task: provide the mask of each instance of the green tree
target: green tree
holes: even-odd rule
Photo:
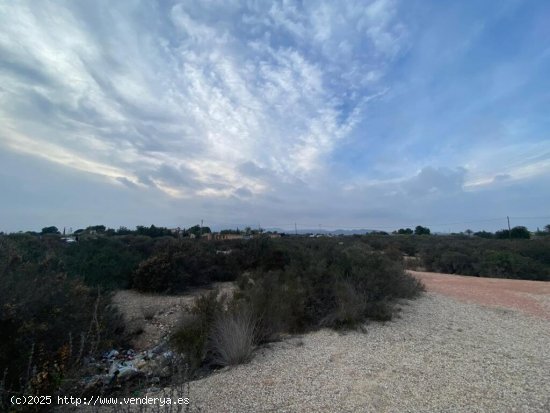
[[[105,225],[96,225],[92,226],[88,226],[86,229],[86,231],[91,232],[89,231],[94,231],[98,233],[103,233],[107,230],[106,229]]]
[[[50,227],[46,227],[42,228],[41,234],[60,234],[60,233],[57,227],[53,226],[48,226]]]
[[[494,234],[490,232],[484,231],[477,231],[479,232],[475,232],[473,235],[478,237],[480,238],[484,238],[489,239],[494,238]]]
[[[530,233],[526,227],[522,226],[516,226],[511,229],[511,231],[504,229],[496,232],[495,234],[496,238],[501,239],[513,238],[514,239],[529,239],[530,237]]]
[[[193,234],[197,237],[199,237],[203,234],[211,233],[211,229],[208,227],[204,227],[206,226],[201,227],[200,225],[196,225],[186,230],[188,233]]]
[[[530,239],[530,233],[526,227],[522,226],[517,226],[511,229],[511,238],[518,239]]]
[[[429,228],[418,225],[419,226],[416,226],[414,233],[417,235],[428,235],[430,234],[430,230]]]

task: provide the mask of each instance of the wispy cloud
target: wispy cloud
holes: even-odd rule
[[[3,2],[0,6],[0,148],[16,159],[50,163],[56,171],[103,180],[106,193],[115,189],[142,199],[161,198],[176,220],[181,209],[195,217],[201,209],[222,221],[222,216],[305,216],[358,222],[366,216],[403,217],[409,213],[420,216],[443,206],[451,214],[475,213],[473,207],[460,210],[446,205],[452,197],[468,202],[496,190],[550,177],[548,127],[550,54],[537,40],[549,35],[546,23],[550,8],[541,2],[531,6],[512,0],[482,5],[469,1],[447,7],[438,2],[385,0],[334,2],[257,2],[209,0],[198,2],[191,1]],[[420,206],[405,213],[392,206],[399,203]],[[33,181],[22,169],[20,182]]]
[[[2,93],[3,105],[2,117],[10,121],[2,127],[3,142],[12,149],[39,156],[79,169],[136,184],[153,184],[171,196],[205,194],[227,196],[245,187],[250,193],[262,193],[268,184],[262,177],[239,174],[238,166],[251,160],[280,179],[287,180],[296,175],[305,178],[321,168],[324,157],[353,130],[361,111],[361,98],[346,99],[346,95],[362,90],[361,83],[372,83],[388,58],[396,54],[398,41],[392,23],[393,3],[378,1],[365,8],[361,3],[351,3],[343,9],[321,4],[311,10],[285,2],[253,7],[222,2],[179,3],[167,8],[137,3],[98,3],[89,17],[90,7],[79,4],[3,4],[4,31],[0,44],[7,56],[2,73],[3,84],[11,85]],[[372,42],[373,58],[359,47],[363,34]],[[348,63],[341,61],[346,53],[350,59]]]

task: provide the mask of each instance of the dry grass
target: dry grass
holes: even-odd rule
[[[254,343],[256,327],[256,321],[249,311],[242,310],[237,312],[229,312],[221,314],[215,321],[212,331],[210,343],[217,363],[223,366],[241,364],[250,360],[254,347]]]

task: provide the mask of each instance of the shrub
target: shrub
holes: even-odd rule
[[[282,331],[302,331],[305,318],[305,296],[299,280],[291,270],[284,272],[280,271],[258,272],[252,274],[252,283],[242,283],[243,288],[236,297],[246,303],[257,320],[257,336],[259,343],[277,340]]]
[[[188,288],[190,276],[184,272],[178,264],[178,258],[168,253],[160,253],[149,258],[141,262],[134,273],[133,280],[133,287],[139,291],[150,292],[159,292],[172,293],[182,291]]]
[[[256,325],[256,321],[250,311],[244,310],[238,311],[229,311],[219,314],[215,320],[211,330],[210,345],[214,358],[214,362],[223,366],[241,364],[247,362],[251,357],[254,348]]]
[[[0,245],[0,328],[2,332],[0,339],[0,371],[7,371],[5,387],[14,391],[25,391],[29,394],[54,394],[59,391],[64,380],[83,356],[92,355],[106,347],[119,343],[122,330],[121,318],[109,306],[110,298],[86,286],[79,280],[69,278],[63,273],[58,271],[58,263],[54,258],[35,263],[22,260],[9,240]]]
[[[258,336],[260,341],[269,341],[276,338],[282,332],[302,332],[322,326],[335,327],[353,327],[369,317],[388,319],[392,312],[392,300],[396,298],[412,298],[422,291],[422,285],[415,279],[404,272],[402,262],[392,260],[384,254],[366,250],[357,245],[341,250],[332,245],[317,244],[313,250],[307,247],[298,254],[301,258],[300,266],[293,263],[282,271],[256,272],[251,275],[253,282],[240,282],[241,290],[238,297],[247,303],[258,319]],[[304,269],[301,263],[307,263]]]
[[[94,287],[99,286],[106,289],[127,288],[131,286],[131,277],[133,272],[142,258],[141,254],[130,246],[119,239],[111,237],[102,237],[95,239],[82,239],[77,243],[65,246],[61,256],[65,264],[66,268],[68,274],[74,277],[82,278],[87,285]]]
[[[198,297],[190,311],[183,313],[179,326],[175,330],[170,339],[172,344],[178,352],[186,356],[190,368],[193,372],[200,366],[207,357],[208,348],[207,345],[215,321],[223,313],[226,299],[223,297],[218,297],[218,291],[214,291]]]
[[[504,251],[489,251],[483,258],[480,264],[481,271],[487,276],[507,278],[532,279],[536,279],[545,280],[549,279],[550,272],[544,268],[541,264],[530,258],[522,255]]]
[[[349,280],[341,280],[336,283],[334,292],[335,304],[333,310],[319,323],[322,325],[337,327],[352,327],[364,320],[367,314],[367,302],[366,295],[362,292],[358,291],[354,283]]]

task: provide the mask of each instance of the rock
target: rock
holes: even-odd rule
[[[167,342],[163,342],[156,346],[152,349],[150,350],[154,355],[158,355],[167,351],[168,351],[168,346]]]
[[[160,370],[160,372],[159,376],[163,378],[167,378],[171,376],[172,376],[172,370],[170,366],[166,366]]]
[[[121,364],[117,362],[113,362],[110,367],[108,373],[111,377],[112,376],[118,371],[121,366]]]
[[[143,373],[133,366],[131,365],[127,365],[129,366],[123,366],[119,368],[117,378],[119,381],[126,382],[131,380],[139,376],[143,376]]]
[[[158,387],[151,387],[146,390],[146,394],[153,393],[155,393],[160,391],[162,390]]]

